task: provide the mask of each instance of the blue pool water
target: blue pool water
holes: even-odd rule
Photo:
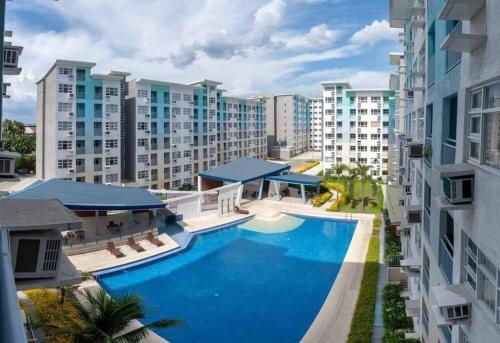
[[[312,218],[305,218],[304,222],[295,230],[282,233],[272,234],[245,230],[234,226],[196,236],[188,248],[182,252],[147,264],[100,276],[100,282],[112,296],[130,292],[134,292],[143,298],[148,312],[145,322],[166,318],[178,318],[186,322],[180,326],[155,332],[173,342],[215,342],[219,343],[272,342],[298,342],[305,334],[321,307],[335,280],[351,240],[356,223]]]

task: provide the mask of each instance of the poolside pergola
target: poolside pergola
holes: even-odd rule
[[[95,234],[99,235],[99,217],[100,213],[110,211],[128,211],[129,226],[132,222],[132,217],[133,211],[140,211],[164,209],[166,205],[158,198],[145,189],[98,184],[77,182],[59,179],[39,180],[38,181],[21,191],[12,194],[7,198],[14,199],[57,199],[68,209],[73,211],[78,214],[82,212],[94,213],[95,217]]]
[[[275,199],[280,200],[279,188],[281,183],[299,185],[301,190],[302,199],[306,202],[305,186],[316,186],[319,192],[319,185],[322,179],[320,177],[294,173],[290,173],[290,165],[282,163],[274,162],[251,158],[242,158],[237,160],[210,170],[199,173],[198,180],[198,192],[208,188],[214,188],[225,183],[234,183],[239,182],[243,185],[253,181],[259,181],[258,200],[262,199],[265,181],[273,183],[277,194]]]
[[[283,183],[292,184],[300,186],[301,193],[301,197],[305,204],[307,201],[305,189],[305,186],[312,186],[316,187],[318,195],[320,191],[320,183],[322,182],[322,178],[317,176],[308,175],[299,173],[290,173],[274,176],[268,176],[264,179],[270,181],[274,184],[276,200],[280,200],[280,184]]]

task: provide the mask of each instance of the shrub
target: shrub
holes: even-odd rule
[[[34,289],[25,292],[33,303],[35,310],[35,322],[40,324],[44,332],[46,341],[57,343],[73,342],[74,338],[73,333],[77,331],[77,327],[84,327],[84,322],[74,304],[76,300],[72,297],[68,297],[62,306],[60,303],[60,296],[59,292],[53,289]]]
[[[401,242],[399,237],[388,228],[386,228],[385,233],[385,250],[384,254],[386,258],[386,260],[390,256],[397,255],[401,253]]]
[[[314,207],[319,207],[323,205],[325,203],[332,197],[332,193],[328,191],[324,193],[323,193],[316,197],[312,200],[312,203]]]
[[[372,339],[374,317],[375,315],[375,308],[377,287],[377,283],[379,268],[379,229],[374,227],[372,232],[372,236],[370,240],[364,268],[362,281],[355,310],[353,317],[347,342],[350,343],[371,343]]]
[[[405,309],[405,303],[404,299],[399,295],[403,289],[401,285],[395,284],[387,284],[384,288],[383,295],[382,300],[383,298],[383,314],[384,328],[389,331],[402,330],[411,330],[413,326],[412,320],[406,316]]]
[[[313,161],[315,162],[311,162],[303,166],[296,169],[295,170],[296,173],[302,173],[320,164],[320,162],[318,161]]]

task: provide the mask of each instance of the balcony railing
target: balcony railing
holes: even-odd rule
[[[427,239],[428,241],[430,237],[430,212],[429,212],[426,207],[424,210],[423,225],[423,229]]]
[[[435,56],[431,56],[433,57],[429,57],[428,62],[428,71],[427,75],[428,81],[428,86],[434,83],[435,82],[436,68],[435,60]]]
[[[453,279],[453,257],[452,253],[453,251],[453,247],[447,238],[444,236],[440,238],[439,253],[439,265],[444,274],[445,278],[447,279],[448,283],[451,283]]]
[[[441,164],[454,164],[455,162],[455,146],[449,143],[442,143],[442,149]]]

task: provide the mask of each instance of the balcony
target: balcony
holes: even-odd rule
[[[439,248],[439,266],[448,282],[451,283],[453,279],[453,246],[446,236],[442,236],[440,239]]]
[[[442,50],[460,52],[466,52],[470,53],[480,47],[485,43],[487,39],[486,35],[479,34],[465,33],[462,30],[462,26],[460,22],[452,29],[445,39],[441,45],[440,49]]]
[[[416,300],[405,300],[405,310],[407,317],[420,317],[420,300],[418,299],[414,299]]]
[[[471,20],[477,13],[485,4],[485,0],[445,0],[443,7],[439,14],[439,19],[446,20]]]
[[[417,16],[424,16],[425,14],[425,5],[424,0],[419,0],[415,2],[411,10],[412,15]]]
[[[389,12],[390,26],[394,28],[405,28],[406,21],[410,19],[411,11],[413,4],[414,0],[390,0],[389,5]]]
[[[422,16],[417,16],[413,15],[411,19],[411,27],[415,29],[421,29],[425,28],[425,18]]]
[[[447,143],[442,143],[441,160],[441,164],[454,164],[455,162],[455,146],[451,144],[451,142]]]
[[[19,75],[22,69],[18,67],[18,58],[21,54],[24,48],[20,46],[13,46],[8,43],[6,43],[4,47],[3,65],[4,75]]]

